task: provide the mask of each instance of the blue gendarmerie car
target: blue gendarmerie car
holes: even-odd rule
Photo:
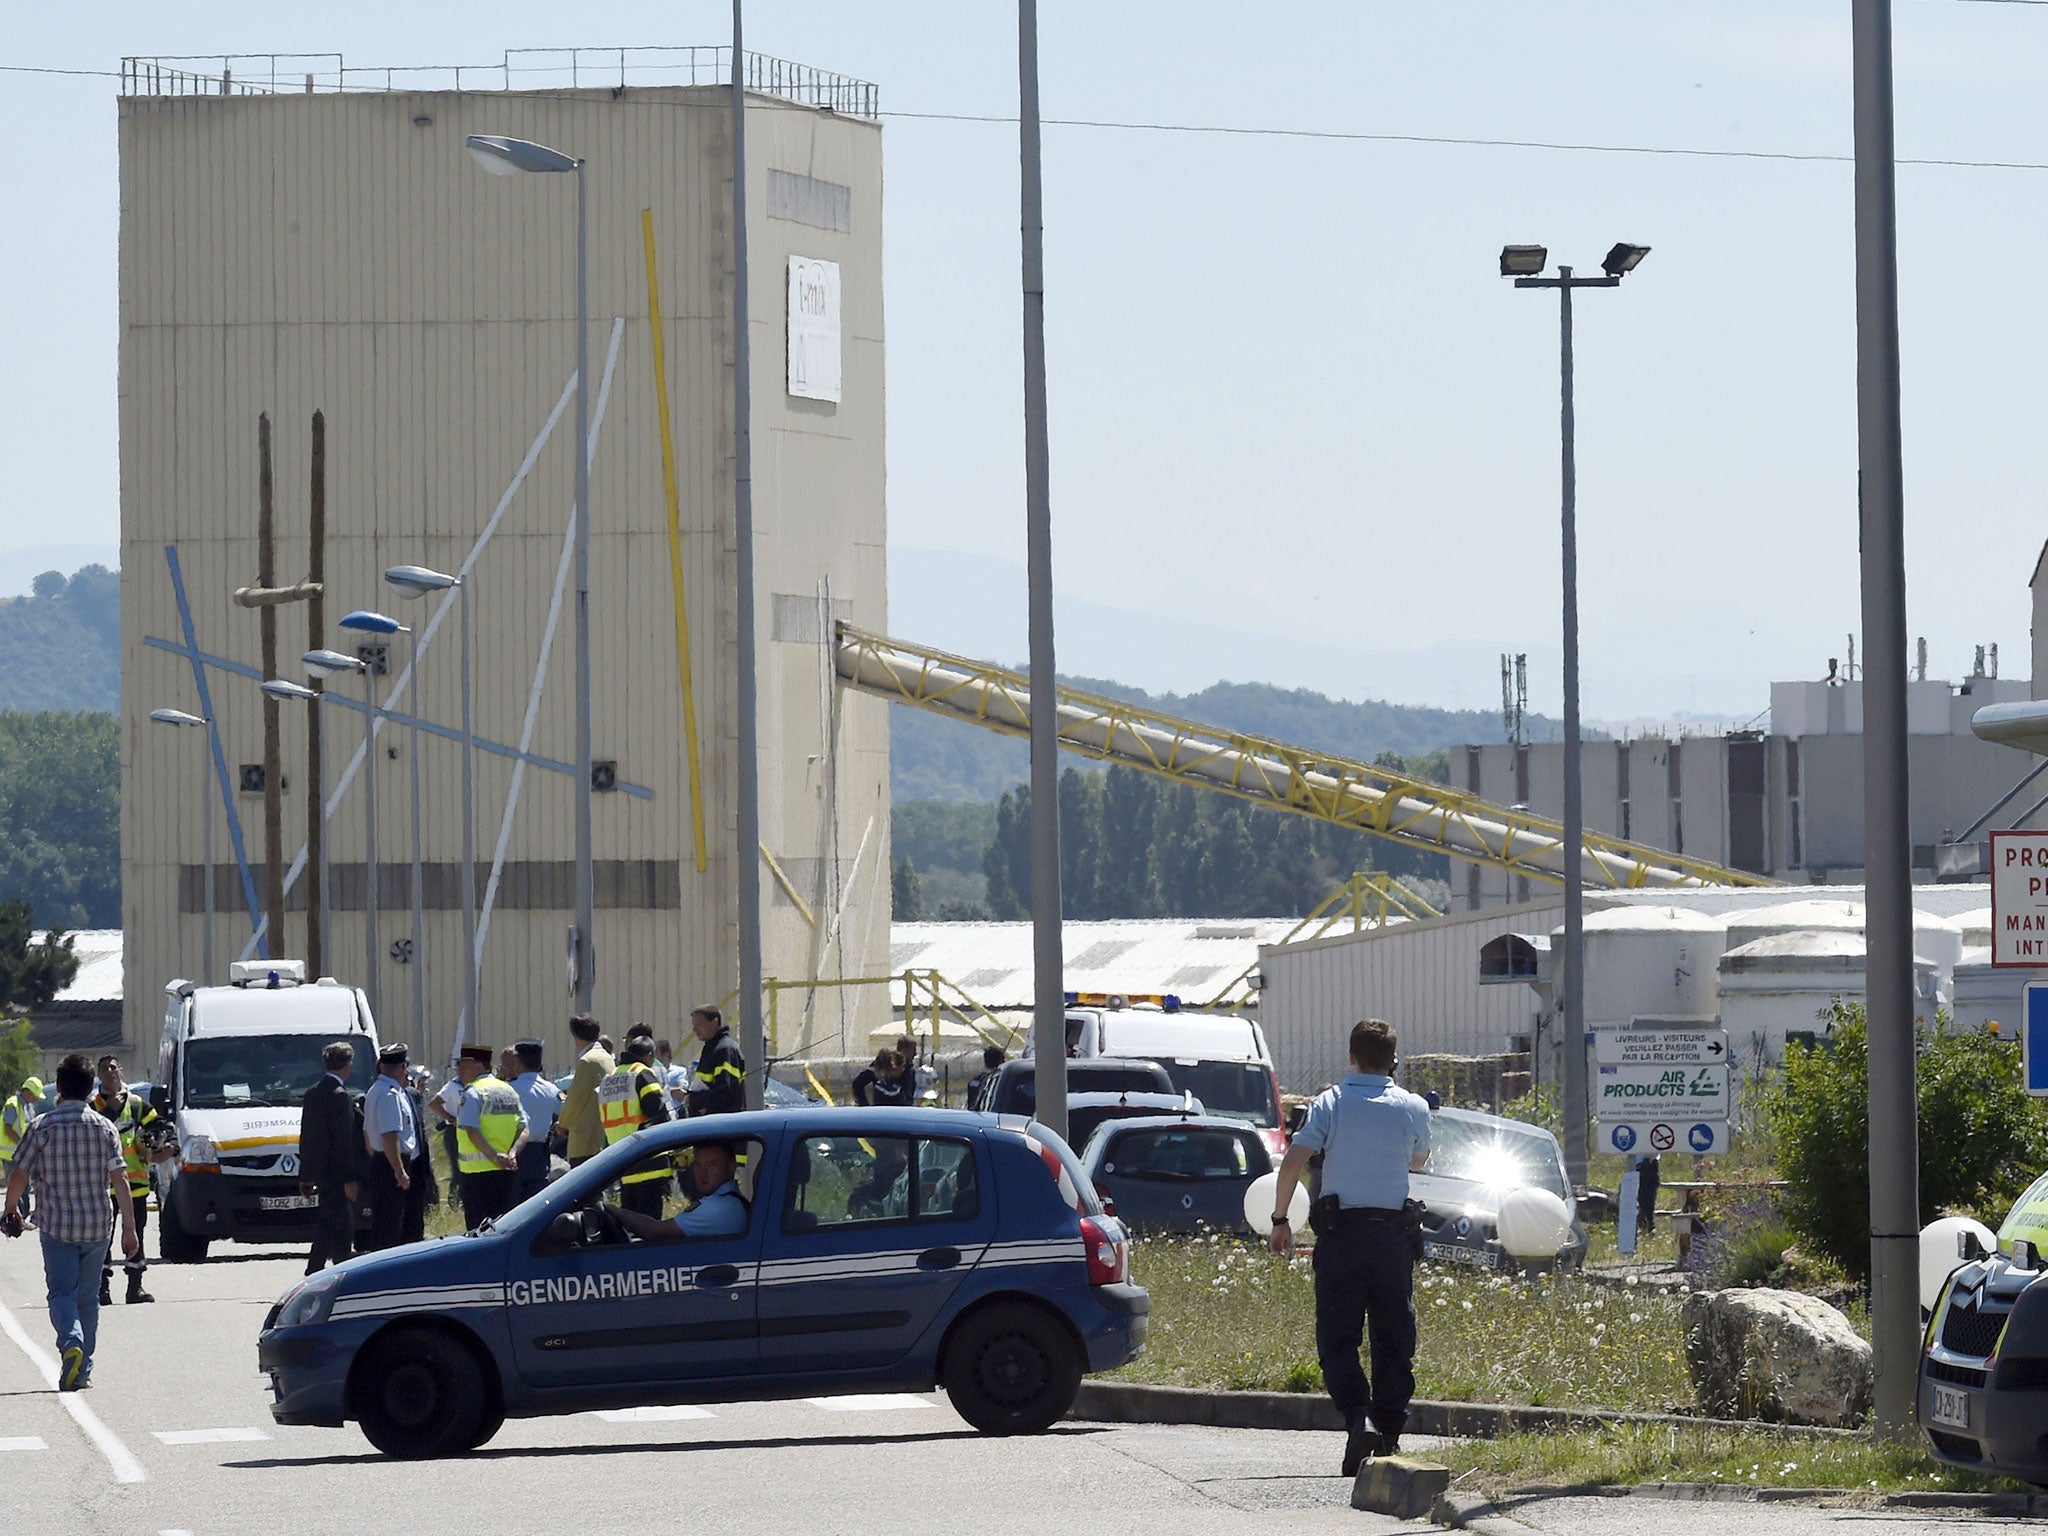
[[[508,1418],[654,1405],[944,1388],[957,1412],[985,1433],[1036,1433],[1071,1407],[1084,1372],[1107,1371],[1136,1358],[1145,1342],[1149,1296],[1131,1280],[1124,1227],[1105,1212],[1068,1146],[1045,1128],[1021,1119],[939,1110],[851,1107],[727,1114],[652,1127],[616,1144],[481,1231],[354,1258],[308,1277],[288,1291],[266,1319],[258,1350],[278,1423],[340,1426],[353,1419],[377,1448],[399,1458],[447,1456],[480,1447]],[[659,1229],[651,1218],[619,1211],[615,1200],[620,1176],[685,1165],[676,1187],[696,1196],[722,1161],[693,1149],[723,1141],[740,1157],[737,1181],[692,1199],[670,1194]],[[689,1228],[741,1228],[734,1235],[688,1235]]]

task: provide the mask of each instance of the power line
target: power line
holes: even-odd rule
[[[118,71],[0,64],[0,73],[82,77],[121,78]]]
[[[1485,148],[1506,148],[1638,156],[1749,160],[1800,163],[1853,164],[1853,155],[1842,153],[1731,149],[1373,132],[1111,120],[1045,118],[1045,126],[1136,132]],[[1899,165],[1953,168],[2048,171],[2048,162],[1988,160],[1936,157],[1898,157]],[[882,118],[1015,125],[1017,118],[1001,115],[884,111]],[[2048,4],[2048,0],[1942,0],[1946,3]]]

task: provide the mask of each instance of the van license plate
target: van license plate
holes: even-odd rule
[[[258,1200],[258,1209],[266,1211],[280,1211],[314,1209],[318,1204],[318,1195],[293,1195],[260,1196]]]
[[[1970,1430],[1970,1394],[1962,1390],[1936,1383],[1931,1385],[1931,1397],[1929,1409],[1929,1419],[1932,1424],[1965,1431]]]

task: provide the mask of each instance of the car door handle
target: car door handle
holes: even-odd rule
[[[919,1256],[918,1265],[921,1269],[934,1270],[943,1270],[957,1266],[962,1260],[962,1253],[957,1247],[944,1246],[927,1249]]]
[[[730,1286],[736,1283],[739,1277],[739,1269],[735,1266],[728,1263],[700,1268],[695,1273],[694,1282],[698,1287],[719,1288]]]

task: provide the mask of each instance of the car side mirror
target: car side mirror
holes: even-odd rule
[[[583,1242],[584,1231],[579,1212],[570,1211],[558,1214],[550,1220],[545,1230],[545,1241],[550,1247],[560,1250],[573,1249]]]
[[[1959,1234],[1958,1243],[1958,1255],[1962,1263],[1972,1263],[1980,1261],[1988,1256],[1983,1244],[1974,1230],[1966,1229]]]
[[[1299,1132],[1306,1123],[1309,1107],[1304,1104],[1296,1104],[1287,1111],[1286,1120],[1286,1128],[1290,1136]]]
[[[2042,1266],[2037,1246],[2032,1241],[2016,1240],[2011,1246],[2011,1259],[2017,1267],[2027,1271],[2039,1270]]]
[[[152,1085],[149,1097],[149,1103],[153,1112],[160,1116],[167,1117],[171,1115],[172,1109],[168,1087],[162,1084]]]

